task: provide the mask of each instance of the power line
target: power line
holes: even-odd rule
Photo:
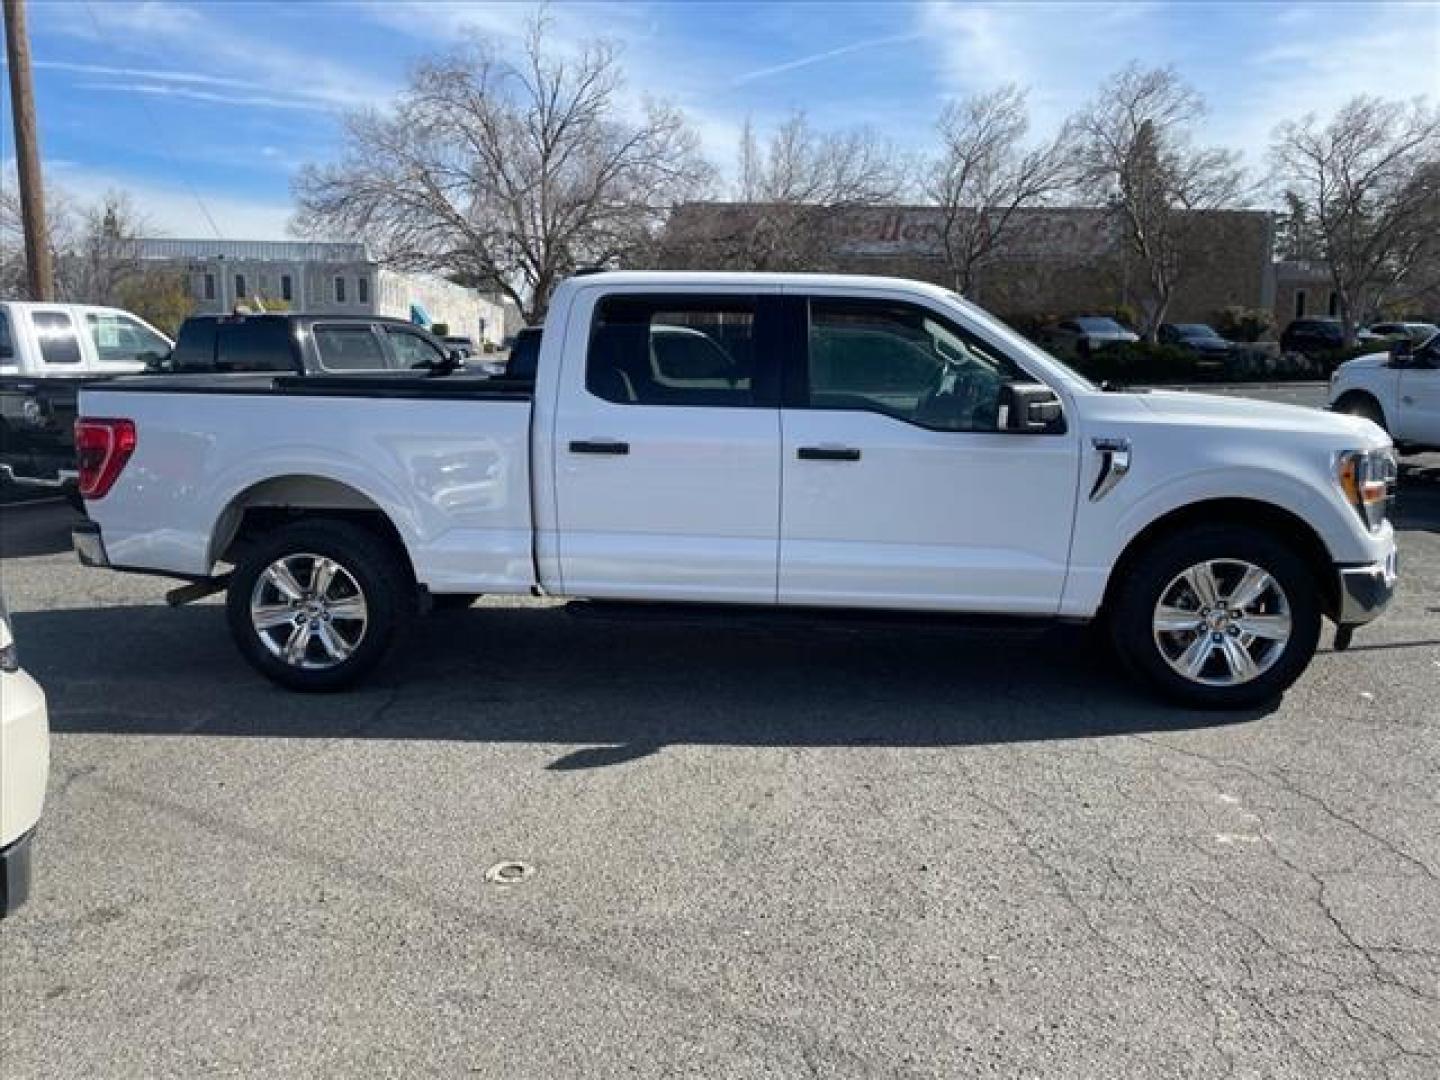
[[[144,94],[139,94],[137,98],[150,123],[156,145],[179,176],[217,239],[224,241],[225,237],[218,227],[208,208],[184,170],[164,149],[165,145],[157,119],[151,110],[149,102]],[[104,32],[89,0],[84,0],[84,6],[100,40],[104,40]]]

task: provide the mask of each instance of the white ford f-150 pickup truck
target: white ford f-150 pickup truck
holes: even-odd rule
[[[1389,350],[1358,357],[1339,366],[1331,378],[1329,392],[1330,407],[1336,411],[1367,418],[1385,428],[1403,450],[1440,449],[1440,333],[1417,345],[1399,340]]]
[[[83,563],[192,579],[171,602],[227,589],[229,624],[243,656],[272,680],[300,690],[340,689],[373,667],[419,607],[478,594],[538,594],[592,599],[1000,614],[1104,622],[1127,665],[1161,691],[1187,703],[1238,708],[1273,698],[1301,674],[1315,650],[1324,616],[1338,623],[1340,643],[1387,604],[1396,582],[1395,539],[1387,514],[1396,477],[1392,441],[1369,420],[1272,404],[1178,392],[1111,392],[1092,384],[950,291],[911,281],[847,276],[604,272],[578,275],[557,288],[545,323],[534,381],[394,374],[315,380],[284,376],[176,376],[114,381],[84,392],[76,433],[89,518],[74,534]]]

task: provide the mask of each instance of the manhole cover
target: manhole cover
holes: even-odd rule
[[[490,867],[485,873],[486,880],[492,883],[505,884],[513,884],[521,882],[532,876],[535,868],[521,861],[502,861]]]

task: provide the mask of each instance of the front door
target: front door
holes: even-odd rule
[[[560,573],[565,594],[585,597],[775,603],[780,489],[778,385],[778,358],[769,329],[777,297],[752,291],[714,294],[603,294],[566,335],[566,385],[557,404],[554,452]],[[577,362],[583,369],[583,388],[568,369]]]
[[[815,296],[809,299],[808,353],[798,387],[787,385],[782,421],[783,486],[779,596],[782,603],[1049,614],[1057,611],[1065,578],[1077,485],[1078,437],[1073,428],[1062,434],[1024,434],[999,431],[999,389],[1006,380],[1029,380],[1013,361],[936,310],[906,302]]]
[[[1418,351],[1410,365],[1402,370],[1399,377],[1397,414],[1393,433],[1397,439],[1432,446],[1440,446],[1440,341],[1426,349]]]

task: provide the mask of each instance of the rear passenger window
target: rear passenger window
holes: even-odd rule
[[[383,370],[388,367],[386,356],[381,342],[369,325],[317,325],[313,332],[315,342],[321,365],[326,371],[360,371]]]
[[[218,335],[215,368],[216,372],[296,371],[289,321],[283,318],[267,318],[252,318],[220,321],[217,330]]]
[[[61,312],[34,312],[31,317],[39,342],[43,362],[47,364],[80,364],[83,358],[73,324],[68,314]]]
[[[7,314],[0,310],[0,361],[13,361],[16,357]]]
[[[622,404],[727,407],[743,407],[756,405],[752,382],[755,366],[755,300],[750,297],[664,297],[608,296],[596,304],[586,368],[586,390],[601,399]]]

